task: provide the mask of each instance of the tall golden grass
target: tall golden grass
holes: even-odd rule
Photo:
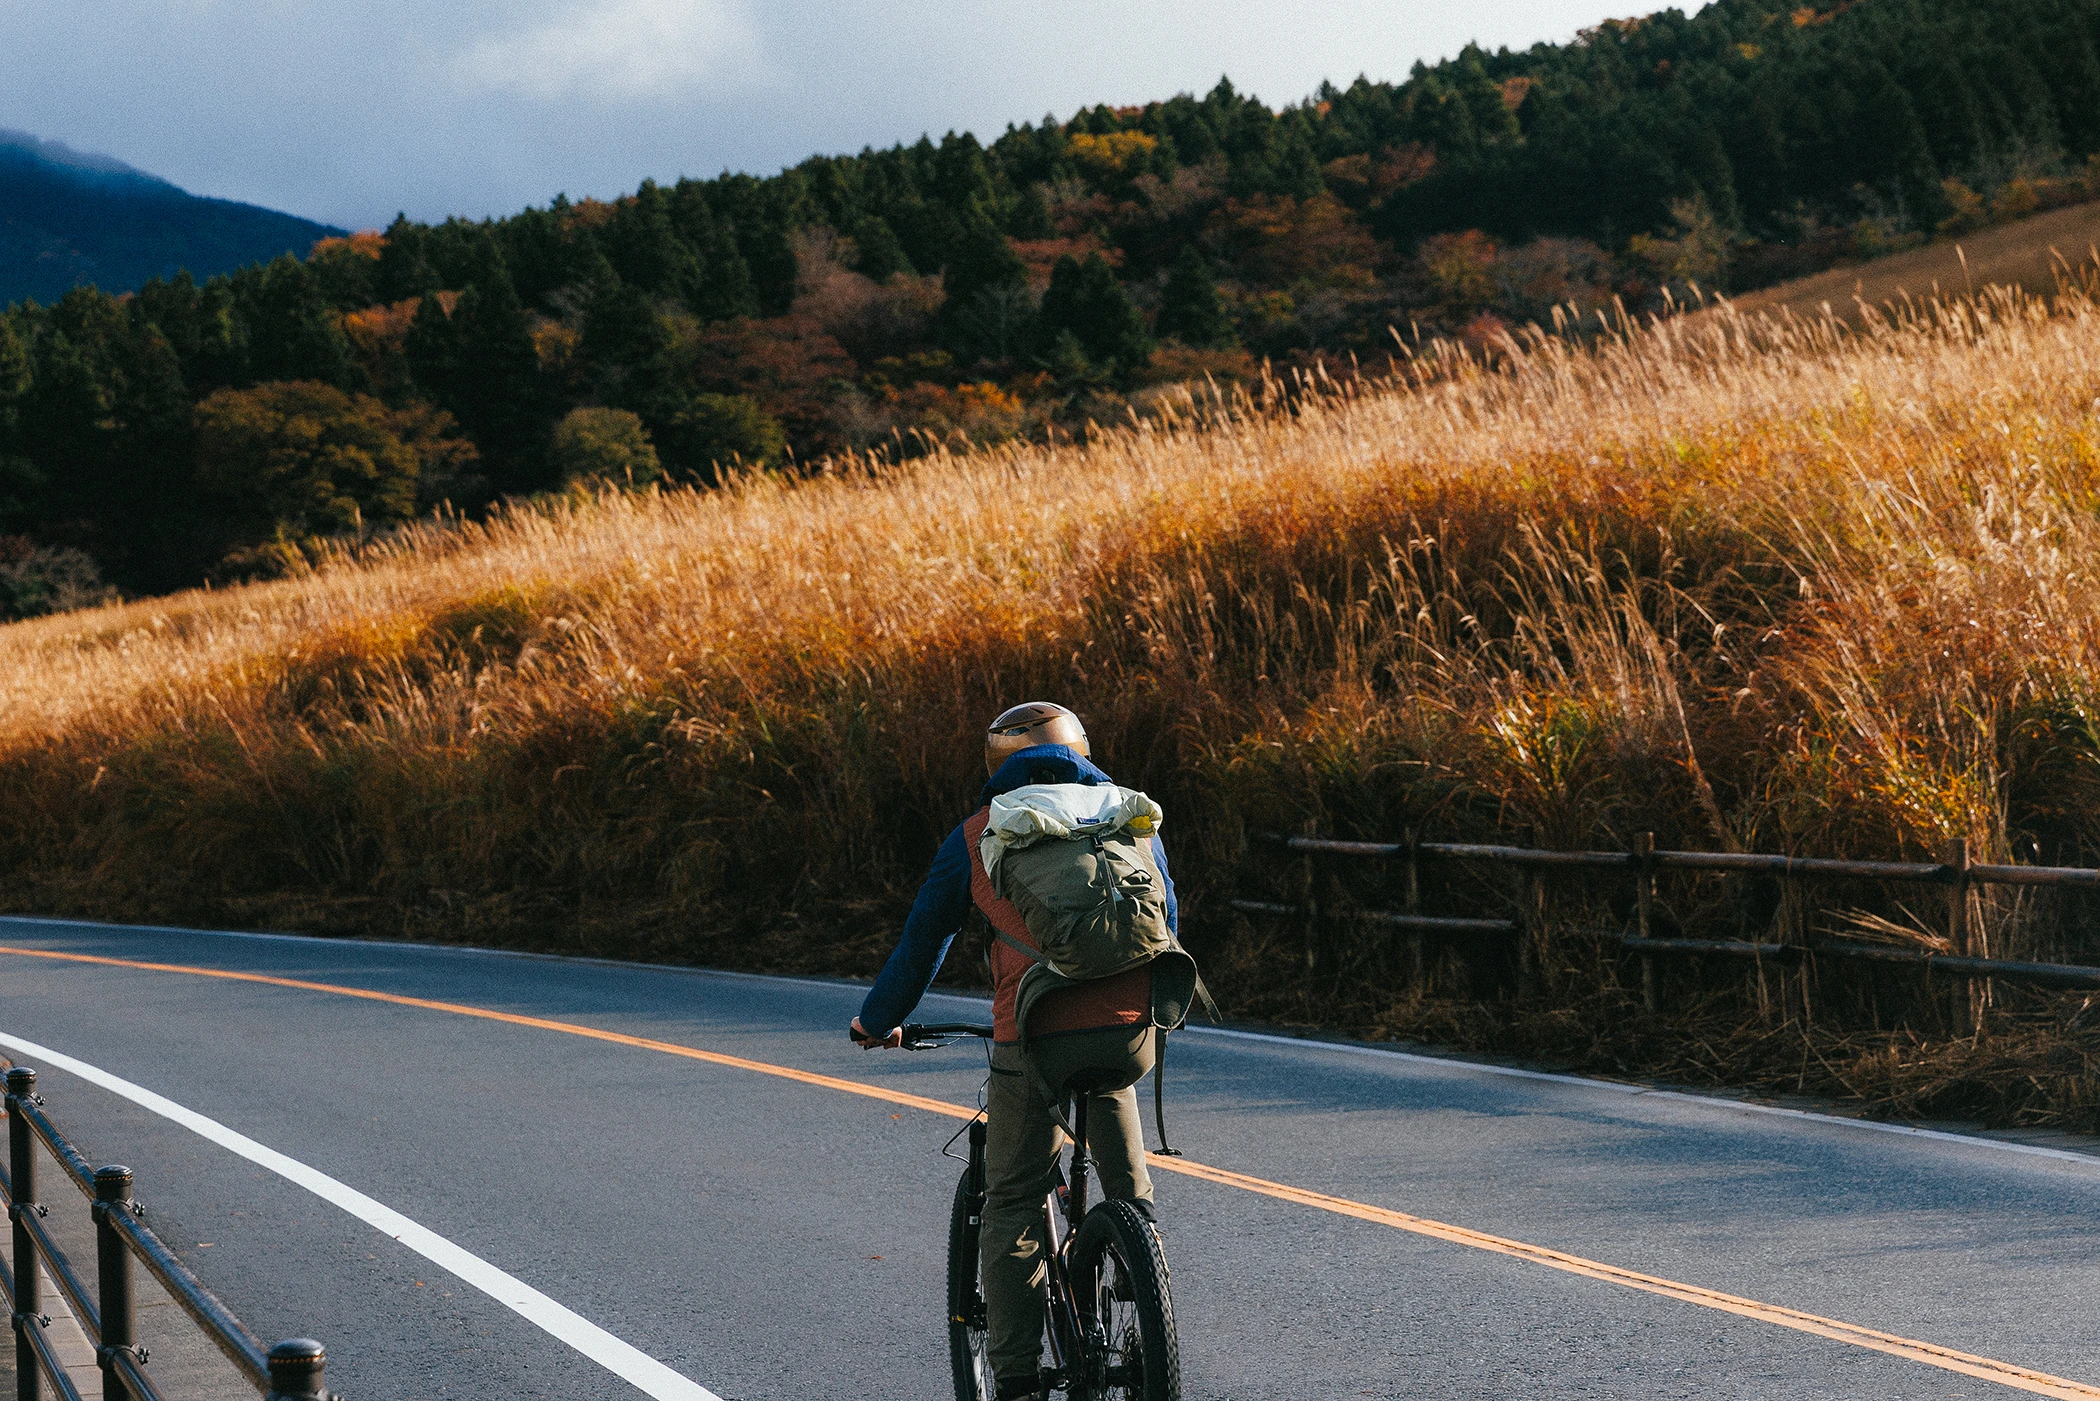
[[[1747,318],[1725,307],[1577,343],[1534,332],[1485,362],[1439,348],[1390,381],[1274,385],[1256,399],[1192,395],[1079,443],[837,465],[807,480],[750,475],[720,490],[569,498],[476,523],[436,523],[349,554],[309,578],[147,601],[0,628],[0,900],[19,910],[459,939],[761,967],[870,971],[941,834],[973,804],[984,718],[1017,699],[1058,697],[1081,711],[1107,768],[1159,796],[1193,934],[1232,1008],[1688,1073],[1757,1078],[1768,1028],[1728,1043],[1640,1026],[1602,963],[1540,1007],[1491,1012],[1363,974],[1301,998],[1295,945],[1225,915],[1251,829],[1506,834],[1564,846],[1615,846],[1648,829],[1665,845],[1915,857],[1966,836],[1979,859],[2093,862],[2100,838],[2100,301],[2073,287],[2046,301],[2008,290],[1847,325]],[[2024,903],[1987,911],[1993,953],[2089,957],[2068,906]],[[1787,1080],[1874,1097],[1909,1054],[1884,1038],[1795,1081],[1790,1043]],[[1672,917],[1692,933],[1787,918],[1738,893],[1686,888]],[[2083,1043],[2041,999],[2004,1012],[2059,1054]],[[2079,1118],[2086,1099],[2060,1074],[2014,1109]],[[1930,937],[1899,905],[1843,917],[1884,937]],[[1735,1017],[1725,989],[1686,985],[1682,1013]],[[1936,1051],[1931,1074],[1969,1094],[1976,1080]]]

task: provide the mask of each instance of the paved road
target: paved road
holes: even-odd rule
[[[1359,1050],[1195,1034],[1176,1039],[1169,1124],[1192,1161],[1364,1205],[1359,1215],[1182,1174],[1158,1174],[1192,1401],[1312,1401],[1316,1398],[1915,1398],[2013,1396],[2010,1386],[1768,1321],[1383,1222],[1396,1212],[2100,1385],[2100,1163],[1769,1114],[1713,1102]],[[841,1089],[553,1029],[332,992],[0,952],[0,1035],[41,1045],[149,1089],[366,1193],[729,1401],[947,1396],[939,1285],[952,1164],[937,1155],[957,1120]],[[312,1332],[330,1344],[332,1384],[358,1401],[446,1397],[632,1398],[643,1393],[525,1318],[345,1211],[118,1094],[45,1067],[48,1108],[97,1161],[128,1161],[157,1230],[265,1338]],[[0,920],[0,946],[281,977],[461,1004],[699,1049],[960,1105],[973,1103],[983,1071],[975,1051],[861,1054],[842,1039],[857,987],[415,947]],[[981,1016],[980,1005],[947,999],[928,1013]]]

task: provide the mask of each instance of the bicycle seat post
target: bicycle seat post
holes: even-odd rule
[[[1087,1116],[1089,1096],[1082,1092],[1074,1096],[1071,1122],[1073,1130],[1073,1158],[1068,1190],[1067,1217],[1072,1231],[1077,1232],[1086,1212],[1087,1178]]]

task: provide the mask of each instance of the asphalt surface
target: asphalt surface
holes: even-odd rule
[[[274,985],[0,954],[0,1029],[124,1077],[335,1177],[454,1241],[729,1401],[949,1396],[940,1280],[954,1164],[939,1155],[957,1120],[819,1086],[548,1030]],[[1192,1160],[2100,1384],[2100,1164],[1608,1087],[1362,1051],[1192,1033],[1175,1039],[1169,1128]],[[1217,1183],[1157,1173],[1191,1401],[1338,1398],[1932,1398],[2018,1395],[1999,1383]],[[634,1398],[635,1387],[364,1222],[167,1119],[65,1072],[39,1067],[48,1111],[94,1161],[130,1164],[153,1226],[265,1340],[306,1333],[329,1344],[331,1385],[355,1401],[448,1397]],[[843,1036],[858,987],[432,948],[0,920],[0,945],[292,977],[560,1020],[972,1105],[984,1072],[977,1050],[860,1053]],[[943,998],[921,1008],[928,1020],[983,1015],[982,1004]]]

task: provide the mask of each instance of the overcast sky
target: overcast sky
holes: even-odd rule
[[[351,227],[383,225],[398,209],[420,219],[509,213],[557,194],[615,196],[647,177],[709,176],[728,168],[768,174],[811,153],[854,151],[957,129],[995,137],[1009,122],[1208,89],[1221,74],[1275,106],[1307,96],[1322,79],[1402,78],[1416,59],[1448,57],[1473,39],[1490,48],[1562,40],[1614,13],[1609,0],[1268,1],[910,0],[144,0],[0,0],[0,124],[118,158],[198,193],[240,199]]]

